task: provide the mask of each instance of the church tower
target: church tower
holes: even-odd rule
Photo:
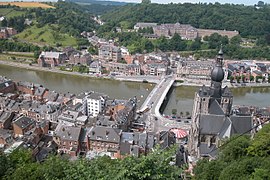
[[[222,130],[222,126],[226,119],[231,113],[232,101],[233,96],[229,88],[227,87],[222,88],[222,83],[225,74],[223,68],[223,52],[221,48],[216,58],[216,62],[215,66],[211,72],[211,86],[209,87],[203,85],[195,95],[193,108],[192,119],[192,126],[190,134],[189,145],[189,153],[194,156],[199,157],[203,154],[207,156],[210,151],[209,148],[215,146],[220,138],[218,134],[220,133],[219,130]],[[218,128],[215,126],[220,126]],[[228,134],[228,132],[224,132]]]

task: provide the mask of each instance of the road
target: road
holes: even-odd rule
[[[144,111],[149,109],[149,111],[145,112],[148,116],[148,119],[146,123],[148,128],[148,130],[155,132],[166,131],[172,128],[180,128],[189,130],[190,128],[190,123],[184,123],[188,121],[186,121],[178,122],[174,120],[168,119],[162,116],[159,111],[163,102],[166,97],[166,96],[169,91],[175,80],[174,76],[172,75],[168,75],[170,76],[164,76],[151,92],[139,110],[139,112],[144,112]]]

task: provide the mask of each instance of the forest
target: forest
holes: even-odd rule
[[[209,3],[189,4],[191,3],[177,4],[172,3],[170,4],[142,4],[128,4],[128,5],[119,7],[113,11],[104,14],[102,17],[104,21],[108,22],[108,26],[112,27],[119,26],[124,22],[128,23],[128,28],[132,28],[138,22],[153,22],[161,24],[164,23],[174,23],[178,22],[184,24],[190,24],[196,28],[228,30],[235,30],[239,31],[242,37],[256,37],[263,36],[270,33],[270,6],[266,5],[258,9],[253,6],[236,5],[230,4]]]

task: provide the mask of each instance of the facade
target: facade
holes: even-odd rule
[[[178,34],[183,38],[181,39],[193,40],[198,37],[198,33],[197,29],[191,26],[192,25],[184,24],[177,23],[175,24],[163,24],[156,26],[153,28],[154,32],[157,36],[161,36],[170,37],[174,35],[174,34]]]
[[[82,129],[83,128],[79,127],[66,126],[62,124],[58,124],[58,125],[55,131],[54,139],[58,146],[58,152],[62,152],[70,155],[71,156],[76,156],[80,151],[80,147],[81,147],[80,143],[80,139],[82,134]]]
[[[129,76],[132,75],[140,75],[141,72],[140,65],[134,64],[126,64],[114,62],[111,62],[107,63],[103,63],[103,67],[105,67],[107,71],[111,71],[109,72],[120,74]]]
[[[223,60],[223,53],[221,50],[216,60],[216,65],[211,73],[211,87],[202,86],[199,91],[195,95],[193,108],[192,121],[192,126],[190,134],[189,143],[189,153],[197,158],[206,157],[215,158],[217,154],[218,148],[222,139],[231,137],[234,134],[239,134],[247,132],[252,128],[252,119],[250,115],[240,115],[232,114],[232,106],[233,96],[231,90],[227,86],[222,89],[222,81],[224,78],[224,72],[222,68]]]
[[[72,64],[76,64],[89,65],[91,62],[91,57],[89,53],[85,53],[83,54],[79,52],[73,52],[69,57],[69,63]]]
[[[40,55],[38,59],[38,65],[41,67],[54,67],[64,63],[67,58],[66,54],[62,52],[45,52],[43,51]]]
[[[121,51],[119,47],[112,45],[101,45],[99,49],[99,58],[100,60],[111,61],[117,62],[117,61],[121,60]]]
[[[85,108],[84,113],[88,116],[92,116],[97,117],[99,113],[103,111],[105,105],[106,99],[107,101],[107,96],[103,94],[94,92],[87,93],[83,100],[83,105]]]
[[[96,61],[92,62],[89,66],[89,73],[92,74],[101,74],[102,69],[101,64],[99,61]]]
[[[177,76],[180,77],[185,77],[197,79],[210,79],[211,70],[213,69],[213,65],[214,66],[212,61],[205,61],[187,60],[182,60],[184,61],[180,61],[177,66]]]

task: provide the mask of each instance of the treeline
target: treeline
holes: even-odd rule
[[[14,180],[19,179],[43,179],[47,180],[56,179],[101,179],[105,180],[118,179],[128,180],[133,179],[178,179],[181,169],[175,166],[169,164],[172,158],[171,157],[175,152],[174,150],[166,151],[156,151],[147,156],[139,157],[141,158],[132,157],[128,157],[122,160],[112,159],[106,156],[91,160],[80,159],[72,162],[60,156],[51,156],[41,163],[34,162],[29,151],[19,150],[21,151],[15,151],[9,155],[0,154],[0,179]]]
[[[270,6],[264,6],[257,10],[254,6],[237,5],[227,4],[222,5],[218,3],[212,4],[213,3],[205,4],[207,3],[192,4],[188,3],[182,4],[172,4],[139,4],[122,6],[111,12],[107,13],[102,16],[102,18],[106,23],[107,29],[112,29],[113,27],[120,26],[122,22],[128,22],[129,28],[133,28],[134,24],[138,22],[155,22],[160,24],[165,23],[174,23],[178,22],[184,24],[190,24],[197,28],[228,30],[235,30],[239,31],[242,37],[256,37],[263,36],[270,33]]]
[[[18,42],[16,41],[12,41],[4,39],[0,39],[0,53],[4,51],[21,52],[34,52],[34,57],[37,59],[41,51],[49,51],[56,50],[53,47],[47,46],[40,47],[29,43]]]
[[[225,143],[225,145],[220,147],[218,158],[215,160],[209,161],[206,159],[200,160],[194,170],[195,175],[195,179],[201,180],[202,179],[217,179],[221,180],[234,179],[242,179],[263,180],[270,179],[270,141],[269,137],[270,131],[270,125],[268,124],[263,127],[255,136],[252,140],[249,136],[237,136],[232,138]]]

